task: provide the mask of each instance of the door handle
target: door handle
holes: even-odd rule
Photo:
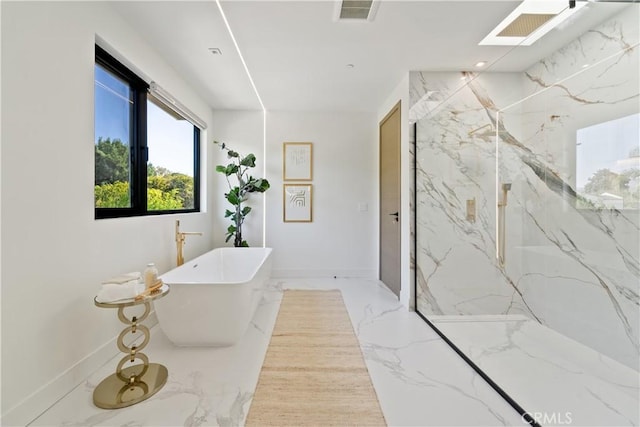
[[[396,213],[389,214],[389,215],[394,217],[394,221],[397,222],[399,222],[399,212],[394,212]]]

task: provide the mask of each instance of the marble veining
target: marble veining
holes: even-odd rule
[[[391,291],[378,281],[353,279],[290,279],[271,281],[246,333],[235,346],[222,348],[200,347],[187,348],[174,346],[164,335],[158,326],[152,327],[152,337],[146,352],[152,361],[162,363],[170,370],[168,383],[158,394],[134,406],[117,410],[97,409],[91,402],[91,395],[97,383],[112,371],[116,361],[106,365],[30,424],[34,426],[178,426],[243,426],[248,412],[284,290],[289,289],[340,289],[387,423],[396,426],[510,426],[525,425],[518,414],[447,345],[434,331],[415,314],[406,310]]]
[[[411,119],[416,121],[417,200],[416,211],[416,261],[418,310],[427,315],[447,315],[522,314],[639,371],[640,350],[640,215],[638,211],[576,209],[575,172],[575,132],[582,127],[638,112],[639,92],[638,84],[639,44],[638,5],[631,5],[621,13],[521,73],[472,73],[412,72],[410,76]],[[507,211],[507,263],[501,267],[496,261],[496,180],[512,183]],[[477,222],[466,221],[465,200],[476,198]]]
[[[237,426],[244,425],[284,289],[340,289],[385,417],[390,426],[507,426],[526,425],[518,414],[481,378],[418,316],[402,307],[393,293],[378,281],[351,279],[290,279],[272,281],[244,337],[236,346],[225,348],[190,348],[174,347],[157,326],[152,329],[152,337],[147,353],[151,359],[165,364],[169,370],[169,382],[157,395],[140,404],[118,410],[102,410],[91,405],[91,394],[97,383],[113,369],[110,363],[106,365],[29,425],[94,426]],[[628,411],[638,392],[637,384],[626,368],[609,358],[570,341],[556,333],[542,334],[531,325],[539,325],[523,316],[486,316],[475,318],[456,316],[441,316],[437,325],[455,337],[464,350],[478,356],[483,368],[498,380],[503,377],[513,380],[525,396],[532,382],[541,381],[540,376],[558,377],[548,398],[562,402],[561,396],[571,396],[565,407],[554,406],[552,410],[571,410],[575,420],[583,420],[587,415],[596,420],[634,420]],[[537,369],[514,375],[509,363],[521,363],[523,357],[537,360]],[[579,358],[547,354],[549,347],[566,349],[565,353],[580,354],[596,369],[575,365]],[[587,391],[583,393],[567,391],[568,384],[575,384],[578,377]],[[549,340],[559,341],[565,347],[542,345]],[[538,402],[532,401],[527,410],[536,411]]]
[[[461,320],[452,321],[450,318],[435,316],[430,320],[462,349],[477,365],[522,405],[528,412],[570,414],[571,425],[592,426],[619,426],[626,425],[637,426],[640,422],[640,373],[629,368],[530,319],[524,319],[518,316],[489,320],[466,316]],[[544,393],[534,392],[539,387],[544,387]]]

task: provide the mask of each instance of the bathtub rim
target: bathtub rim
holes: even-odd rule
[[[271,255],[274,249],[270,247],[218,247],[210,250],[184,263],[183,265],[175,267],[159,276],[159,279],[162,279],[164,283],[171,286],[192,285],[223,286],[224,285],[241,285],[249,283],[254,280],[254,279]],[[223,281],[219,282],[209,281],[166,281],[164,277],[178,269],[184,268],[188,268],[189,265],[197,263],[199,259],[203,258],[211,253],[215,251],[234,251],[247,250],[245,249],[254,250],[259,249],[264,251],[265,255],[247,280],[241,281]]]

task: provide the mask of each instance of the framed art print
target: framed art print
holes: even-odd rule
[[[312,181],[312,163],[313,159],[312,146],[312,142],[285,142],[283,145],[283,181]]]
[[[312,184],[284,184],[283,189],[283,199],[284,203],[283,210],[283,218],[284,222],[312,222]]]

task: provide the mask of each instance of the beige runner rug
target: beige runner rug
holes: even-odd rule
[[[346,426],[350,425],[373,426],[386,426],[381,409],[341,295],[339,290],[324,291],[287,290],[284,294],[280,309],[246,422],[248,426],[276,425],[281,426],[300,426],[304,425],[325,426]]]

